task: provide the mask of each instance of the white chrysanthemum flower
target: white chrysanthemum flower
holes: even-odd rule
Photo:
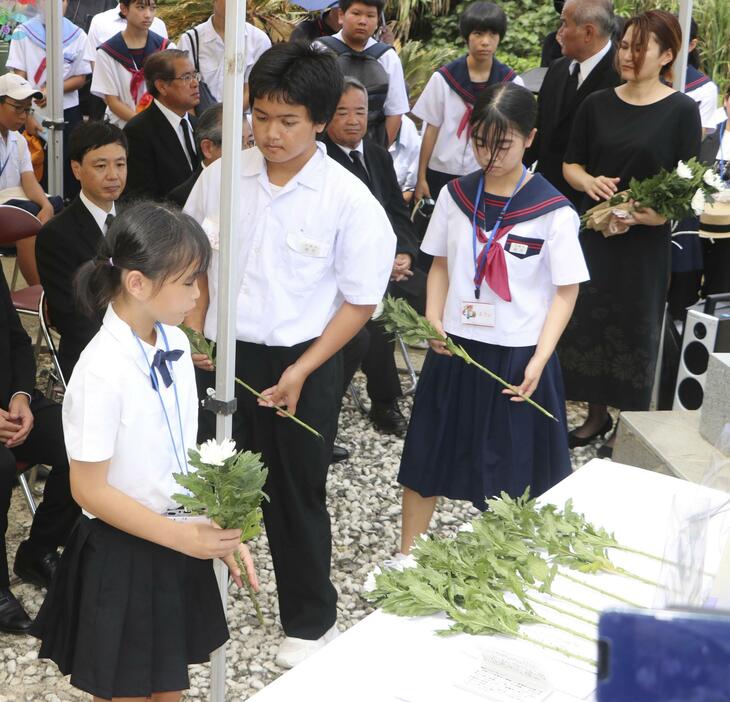
[[[202,444],[199,448],[200,460],[207,465],[218,466],[222,466],[226,460],[232,457],[236,454],[236,446],[234,441],[229,439],[224,440],[220,445],[215,440],[211,439]]]
[[[718,174],[716,174],[713,170],[709,169],[705,171],[703,177],[703,181],[708,185],[718,191],[723,189],[724,185],[723,181]]]
[[[695,214],[699,216],[703,213],[706,203],[704,194],[702,190],[698,189],[692,198],[691,203],[691,207]]]
[[[382,572],[379,566],[375,566],[373,570],[369,572],[363,585],[364,592],[373,592],[376,588],[376,576]]]
[[[474,532],[474,528],[472,523],[468,522],[463,524],[458,528],[459,533],[460,532],[465,532],[470,533]]]
[[[677,165],[676,172],[678,176],[684,179],[692,179],[693,175],[691,168],[684,163],[681,159]]]

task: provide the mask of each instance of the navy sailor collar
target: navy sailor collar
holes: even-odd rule
[[[467,103],[471,105],[475,103],[477,94],[469,74],[466,55],[465,55],[437,69],[449,86],[453,90]],[[496,83],[513,81],[516,75],[513,70],[495,58],[493,62],[487,85],[491,85]]]

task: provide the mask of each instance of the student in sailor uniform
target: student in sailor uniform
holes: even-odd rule
[[[43,119],[49,116],[47,109],[46,29],[42,5],[39,9],[41,14],[17,27],[11,38],[9,53],[6,67],[29,81],[34,87],[43,93],[43,98],[34,102],[34,114],[27,117],[25,132],[34,135],[42,135],[44,131],[42,124]],[[64,16],[62,26],[63,74],[63,117],[67,125],[63,132],[63,141],[64,153],[67,153],[68,135],[82,119],[79,104],[79,89],[86,83],[86,76],[91,73],[91,66],[84,56],[87,34]],[[70,163],[67,158],[64,163],[64,195],[68,200],[79,192],[78,183],[71,172]],[[44,178],[41,184],[45,187],[48,169],[44,169]],[[62,7],[65,14],[68,2],[64,0]]]
[[[236,199],[240,206],[232,254],[237,262],[236,375],[269,398],[262,408],[249,393],[238,393],[238,409],[233,419],[233,436],[239,447],[261,452],[269,471],[264,489],[271,499],[263,505],[264,520],[276,575],[281,621],[286,637],[278,649],[277,664],[290,668],[327,643],[336,634],[337,594],[330,580],[331,532],[326,502],[326,482],[342,397],[343,370],[340,349],[367,323],[385,291],[393,266],[396,239],[385,212],[361,180],[327,156],[325,146],[315,140],[335,112],[344,84],[335,56],[299,42],[275,44],[256,62],[249,79],[255,147],[241,153],[241,177]],[[184,209],[201,223],[213,242],[214,254],[200,300],[185,322],[215,340],[218,302],[217,253],[220,189],[220,160],[203,170]],[[324,442],[269,409],[282,404],[322,434]],[[201,369],[212,368],[201,358],[193,358]]]
[[[198,298],[197,277],[210,261],[210,244],[198,224],[178,210],[146,201],[120,212],[101,242],[97,258],[83,265],[76,280],[79,304],[99,309],[108,304],[101,329],[82,353],[68,386],[63,405],[63,427],[70,464],[71,490],[84,513],[71,536],[31,633],[42,639],[39,657],[53,660],[74,686],[102,700],[119,699],[177,702],[188,685],[188,665],[202,662],[229,637],[211,558],[223,558],[239,587],[243,581],[232,555],[237,549],[245,560],[248,580],[257,588],[253,564],[237,529],[220,530],[204,519],[181,519],[171,495],[180,491],[172,473],[188,472],[187,449],[195,445],[197,426],[197,395],[188,341],[177,327]]]
[[[407,555],[416,536],[427,530],[438,496],[469,500],[479,509],[485,509],[485,498],[503,491],[518,496],[529,486],[533,495],[539,495],[570,473],[563,384],[555,347],[572,313],[580,282],[589,279],[578,238],[579,219],[570,202],[539,174],[530,175],[522,164],[523,153],[535,136],[536,102],[528,89],[507,82],[488,87],[478,96],[470,120],[471,138],[481,170],[450,182],[440,194],[421,248],[435,258],[428,277],[426,315],[436,328],[464,346],[474,358],[531,397],[560,420],[554,422],[472,366],[448,357],[444,342],[432,342],[419,382],[398,478],[404,488],[401,552]]]
[[[173,43],[149,30],[150,25],[155,12],[155,0],[124,0],[120,3],[121,11],[127,20],[127,27],[102,44],[97,50],[91,88],[92,93],[102,98],[107,103],[106,118],[121,128],[133,117],[152,102],[152,98],[146,90],[143,67],[146,58],[153,53],[168,48],[175,48]]]
[[[451,179],[474,172],[480,167],[470,146],[469,120],[477,95],[488,85],[512,81],[522,85],[522,81],[511,68],[499,62],[495,57],[497,49],[507,30],[507,17],[501,8],[490,2],[477,2],[468,6],[460,18],[460,33],[467,45],[468,54],[436,70],[411,112],[426,123],[420,151],[418,178],[414,195],[415,201],[425,198],[437,198],[440,190]]]

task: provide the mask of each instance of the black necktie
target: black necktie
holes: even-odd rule
[[[187,119],[182,119],[180,123],[182,128],[185,145],[191,168],[191,170],[194,170],[197,159],[197,155],[192,142],[190,131],[190,126]]]
[[[111,213],[106,216],[105,221],[105,232],[108,231],[111,225],[115,218],[115,216]]]
[[[155,353],[151,366],[152,368],[152,387],[155,388],[156,381],[154,377],[155,370],[165,384],[165,387],[169,387],[173,381],[169,368],[167,366],[167,361],[172,362],[178,360],[183,354],[182,350],[163,351],[162,349],[158,349]]]
[[[353,171],[366,185],[370,186],[370,179],[361,154],[358,150],[351,150],[349,155],[353,163]]]
[[[580,68],[579,64],[575,63],[569,67],[569,76],[566,82],[563,105],[567,106],[571,103],[578,89],[578,79]]]

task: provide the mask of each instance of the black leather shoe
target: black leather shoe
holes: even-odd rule
[[[401,436],[405,433],[408,423],[395,402],[389,403],[381,403],[372,401],[371,408],[369,416],[375,427],[382,432]]]
[[[55,550],[48,552],[42,556],[35,554],[28,547],[28,542],[24,541],[20,545],[16,554],[13,571],[23,581],[35,584],[42,587],[48,588],[58,565],[59,558],[58,554]]]
[[[8,588],[0,588],[0,632],[14,634],[24,634],[29,632],[32,622],[19,602]]]
[[[613,421],[610,415],[609,415],[604,423],[597,432],[585,437],[577,436],[576,433],[577,429],[571,430],[568,434],[568,440],[569,448],[573,448],[586,446],[592,442],[597,437],[603,437],[610,432],[613,426]]]
[[[334,444],[333,448],[331,461],[330,464],[341,462],[346,460],[350,458],[350,453],[348,449],[343,446]]]
[[[612,459],[613,447],[606,444],[604,444],[597,449],[597,457],[603,459]]]

